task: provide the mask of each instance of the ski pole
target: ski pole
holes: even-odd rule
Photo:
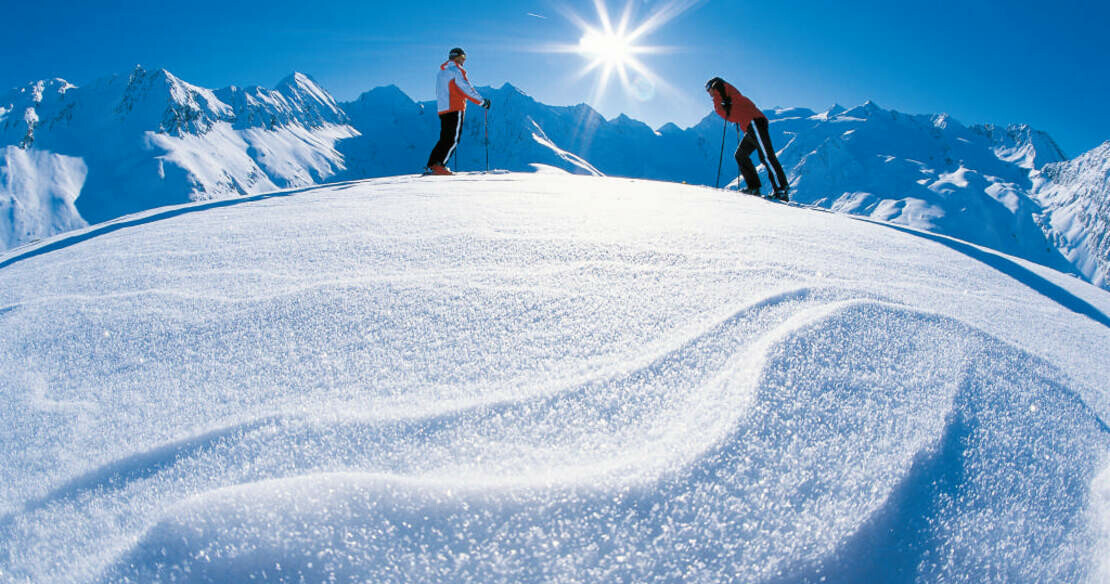
[[[740,145],[742,141],[741,131],[738,121],[736,125],[738,144],[737,148],[739,149]],[[738,167],[737,190],[739,192],[740,186],[741,174],[739,170],[739,164]],[[750,187],[750,185],[746,185],[746,187]]]
[[[725,118],[722,137],[721,144],[721,152],[720,152],[717,176],[715,183],[715,188],[719,188],[719,184],[721,172],[723,161],[723,156],[725,139],[727,135],[727,130],[728,120]]]
[[[455,146],[453,154],[452,170],[458,173],[459,169],[457,165],[459,146],[460,146],[464,135],[462,131],[462,126],[464,125],[465,117],[465,112],[460,112],[460,126],[458,134],[458,141]]]
[[[488,107],[484,113],[484,139],[485,151],[486,173],[489,174],[489,143],[488,120]]]

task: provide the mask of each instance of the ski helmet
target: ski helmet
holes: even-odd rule
[[[449,59],[454,59],[460,56],[466,56],[466,52],[461,48],[456,47],[450,50],[449,55]]]
[[[720,92],[723,87],[724,80],[719,77],[714,77],[707,82],[705,86],[706,91],[711,91],[715,90]]]

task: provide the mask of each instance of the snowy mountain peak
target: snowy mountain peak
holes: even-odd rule
[[[941,129],[947,128],[950,122],[954,122],[950,115],[946,113],[942,113],[932,116],[932,118],[934,127]],[[959,124],[958,121],[954,123]]]
[[[294,71],[278,82],[278,87],[289,85],[303,86],[308,87],[319,88],[319,86],[311,76],[302,72]]]
[[[355,103],[376,104],[414,103],[411,98],[395,85],[388,85],[375,88],[369,91],[363,93],[357,98]]]
[[[236,128],[246,128],[263,127],[269,129],[293,125],[299,125],[309,128],[317,128],[327,125],[342,125],[348,122],[347,116],[338,106],[333,97],[321,88],[307,76],[297,72],[281,81],[275,89],[258,87],[242,88],[231,86],[214,92],[217,97],[231,107]]]
[[[840,112],[833,117],[845,119],[854,118],[866,120],[882,114],[891,114],[891,112],[882,108],[872,100],[866,100],[863,104]]]
[[[234,116],[233,110],[215,96],[214,92],[182,81],[164,68],[149,72],[140,65],[132,71],[115,108],[118,116],[142,127],[154,129],[158,132],[178,136],[189,134],[199,135],[207,133],[217,122],[231,120]],[[116,84],[114,79],[107,83],[108,88]]]
[[[163,92],[176,102],[184,104],[193,100],[197,94],[208,91],[183,81],[164,68],[148,71],[139,64],[129,75],[126,93],[134,95],[152,92],[158,93]]]
[[[769,119],[809,118],[818,115],[812,110],[807,108],[795,107],[777,107],[773,109],[765,112]]]
[[[301,122],[310,127],[318,127],[328,124],[347,124],[347,116],[339,107],[334,98],[309,76],[299,72],[295,72],[279,82],[275,89],[284,97],[289,108],[304,114],[297,116]]]
[[[667,135],[677,135],[682,133],[683,131],[680,127],[670,121],[659,128],[658,131],[660,134]]]
[[[623,113],[609,121],[620,126],[638,127],[642,126],[647,127],[644,123],[630,117]]]
[[[76,86],[61,78],[55,78],[48,80],[42,80],[34,82],[25,88],[19,91],[27,93],[31,99],[33,105],[37,105],[42,103],[45,97],[56,95],[63,95],[70,90],[76,88]]]
[[[845,107],[839,104],[835,104],[824,112],[816,116],[824,120],[828,120],[833,118],[848,110]]]
[[[526,92],[509,83],[504,83],[500,87],[482,86],[476,87],[480,93],[495,102],[495,105],[503,105],[508,103],[521,104],[529,108],[536,107],[543,107],[538,101]]]
[[[316,101],[334,103],[334,101],[328,93],[320,87],[316,81],[308,75],[299,72],[295,72],[283,78],[274,88],[286,95],[312,96]]]
[[[507,82],[502,84],[496,91],[503,93],[508,92],[518,94],[524,96],[531,97],[527,92]]]
[[[5,142],[14,143],[22,149],[30,148],[35,142],[37,128],[45,121],[50,122],[57,111],[63,111],[67,93],[77,88],[63,79],[53,79],[36,81],[11,90],[0,98],[0,144]]]
[[[14,88],[5,93],[0,95],[0,107],[9,111],[31,107],[36,107],[53,99],[57,99],[77,87],[62,78],[55,78],[47,80],[41,80],[29,83],[21,87]]]
[[[1048,164],[1065,161],[1067,158],[1063,151],[1047,133],[1035,129],[1025,124],[1017,124],[1001,127],[990,124],[976,126],[972,129],[987,137],[995,146],[995,151],[1000,159],[1011,162],[1029,170],[1041,169]]]
[[[355,101],[342,104],[340,108],[347,116],[351,124],[359,128],[361,132],[372,134],[397,132],[396,125],[399,120],[421,116],[424,109],[394,84],[375,88],[360,95]]]

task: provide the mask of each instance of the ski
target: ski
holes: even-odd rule
[[[449,175],[440,175],[430,171],[426,170],[419,173],[415,176],[421,177],[438,176],[446,177],[459,176],[504,175],[511,174],[512,171],[504,169],[493,169],[486,171],[463,171],[453,172]]]

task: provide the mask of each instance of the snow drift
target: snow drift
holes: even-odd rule
[[[0,533],[0,576],[9,581],[139,582],[282,581],[551,581],[938,582],[1105,581],[1110,551],[1110,385],[1110,297],[1106,292],[1035,264],[928,233],[694,187],[631,180],[561,176],[551,173],[381,179],[157,209],[0,255],[0,368]]]

